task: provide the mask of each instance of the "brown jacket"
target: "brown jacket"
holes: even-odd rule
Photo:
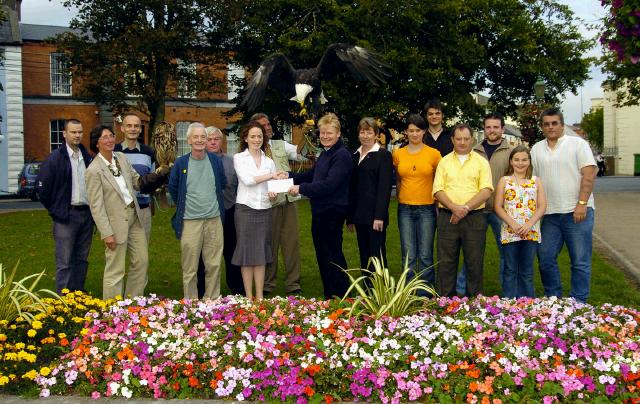
[[[505,172],[509,165],[509,156],[512,149],[507,140],[503,138],[501,143],[491,156],[489,163],[491,170],[493,186],[495,190],[498,182],[505,174]],[[493,212],[493,205],[495,193],[494,191],[489,199],[486,201],[484,211],[487,212]],[[474,147],[474,151],[475,151],[486,159],[487,155],[481,142]]]

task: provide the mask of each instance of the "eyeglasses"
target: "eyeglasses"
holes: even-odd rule
[[[547,121],[542,123],[542,126],[546,128],[552,127],[556,127],[561,125],[560,121]]]
[[[106,140],[115,139],[116,135],[112,133],[109,133],[101,135],[99,139],[104,140]]]

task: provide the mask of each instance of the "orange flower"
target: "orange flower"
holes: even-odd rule
[[[193,376],[190,376],[188,380],[189,386],[194,388],[198,388],[200,387],[200,383],[197,377]]]
[[[306,386],[304,390],[304,392],[308,397],[312,397],[315,393],[315,391],[310,386]]]
[[[331,404],[333,401],[333,397],[329,395],[325,395],[324,398],[325,403],[327,404]]]
[[[466,375],[472,378],[479,378],[480,374],[480,373],[479,369],[471,369],[466,372]]]
[[[211,381],[210,379],[209,385],[212,389],[216,389],[218,385],[218,381],[214,379],[212,379]]]
[[[144,316],[142,317],[141,317],[139,321],[142,326],[144,327],[148,327],[148,319]]]
[[[483,396],[481,403],[484,404],[491,404],[490,401],[489,397],[485,396]]]
[[[60,340],[60,345],[63,347],[65,347],[69,345],[69,340],[68,342],[67,338],[64,338]]]
[[[315,373],[319,372],[321,368],[320,367],[318,364],[311,364],[313,365],[309,365],[306,369],[306,371],[310,376],[314,376]]]
[[[474,381],[469,384],[469,390],[474,393],[478,390],[478,383],[475,381]]]

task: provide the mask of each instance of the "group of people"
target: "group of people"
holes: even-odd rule
[[[530,149],[524,146],[511,147],[504,137],[504,117],[496,112],[484,117],[484,140],[474,146],[474,130],[466,124],[444,129],[442,105],[435,99],[424,106],[425,118],[415,113],[405,118],[407,145],[390,152],[379,143],[380,129],[375,119],[365,116],[357,127],[360,145],[352,154],[341,141],[341,125],[337,116],[329,112],[317,122],[322,149],[311,170],[299,174],[290,170],[290,160],[302,160],[295,145],[274,138],[268,115],[256,113],[240,131],[240,149],[232,157],[222,152],[223,134],[219,129],[194,122],[186,129],[190,152],[178,158],[172,168],[156,167],[152,151],[137,141],[141,126],[138,116],[126,115],[121,126],[126,140],[116,146],[113,129],[102,125],[91,130],[90,147],[96,154],[93,161],[82,145],[82,125],[73,119],[64,124],[65,145],[53,152],[40,170],[40,196],[53,219],[56,244],[56,288],[83,289],[94,222],[105,245],[104,299],[120,295],[142,295],[146,285],[151,217],[148,193],[168,180],[168,188],[177,209],[171,223],[180,242],[184,298],[217,298],[220,293],[220,267],[224,256],[227,283],[232,293],[260,299],[275,289],[280,249],[285,267],[285,292],[300,294],[300,253],[296,201],[302,195],[310,199],[312,218],[311,231],[325,298],[344,296],[349,285],[342,245],[344,226],[356,232],[361,268],[370,268],[370,257],[379,257],[386,263],[386,233],[389,222],[389,206],[394,178],[398,203],[397,218],[403,262],[410,268],[410,276],[420,276],[443,296],[476,295],[483,291],[483,265],[487,224],[491,227],[500,256],[500,278],[504,297],[533,296],[534,259],[537,254],[546,296],[563,296],[557,257],[565,243],[571,259],[571,297],[584,302],[589,296],[594,205],[591,193],[597,167],[588,143],[579,137],[565,136],[562,112],[554,108],[544,111],[539,119],[545,138]],[[293,179],[286,192],[271,191],[270,181]],[[131,262],[125,287],[125,255],[128,250]],[[461,249],[465,261],[458,271]],[[434,265],[434,242],[438,261]]]

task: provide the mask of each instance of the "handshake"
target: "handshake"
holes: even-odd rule
[[[273,173],[271,179],[278,180],[286,179],[289,178],[288,172],[284,171],[278,171],[274,173]]]

